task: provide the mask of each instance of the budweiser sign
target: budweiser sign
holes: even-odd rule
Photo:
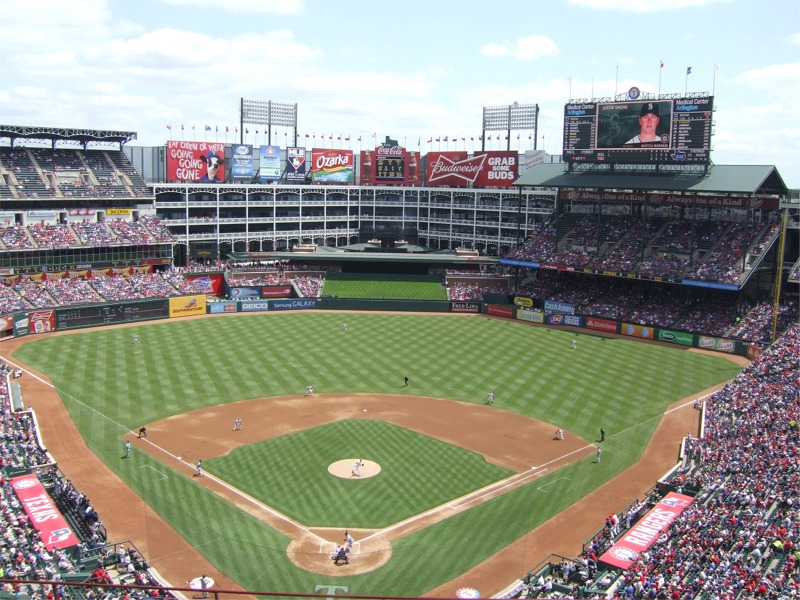
[[[483,167],[488,155],[484,155],[468,158],[466,152],[442,152],[440,153],[429,153],[428,174],[428,184],[448,185],[462,187],[469,183],[474,183]]]

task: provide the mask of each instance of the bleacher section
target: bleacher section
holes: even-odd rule
[[[122,151],[114,150],[93,150],[34,148],[0,148],[0,174],[4,175],[4,184],[0,181],[0,197],[41,198],[140,198],[152,195],[151,189],[136,171]]]

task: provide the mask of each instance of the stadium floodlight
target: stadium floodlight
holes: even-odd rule
[[[521,104],[516,102],[507,106],[483,107],[483,122],[482,149],[483,151],[487,131],[503,130],[507,132],[507,150],[510,150],[511,136],[511,130],[533,130],[534,150],[536,148],[538,117],[539,109],[538,104]]]
[[[293,104],[268,101],[249,100],[242,98],[240,110],[240,133],[245,131],[244,123],[259,125],[266,125],[269,138],[268,143],[271,143],[272,126],[291,127],[294,131],[295,145],[297,141],[297,103]]]

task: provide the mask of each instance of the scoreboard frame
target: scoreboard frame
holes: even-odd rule
[[[711,162],[710,157],[713,116],[713,96],[603,101],[577,101],[565,105],[562,157],[567,164],[595,163],[697,165],[707,165]],[[645,143],[628,143],[639,131],[639,120],[643,104],[656,104],[660,119],[657,131],[661,141]]]

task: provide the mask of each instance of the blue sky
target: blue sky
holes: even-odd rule
[[[537,146],[557,155],[561,152],[564,104],[571,98],[609,97],[635,86],[651,93],[714,92],[716,109],[712,159],[717,164],[775,164],[789,187],[800,187],[800,4],[797,0],[510,0],[495,2],[472,0],[341,0],[337,2],[310,0],[4,0],[0,97],[1,124],[108,129],[137,131],[136,145],[161,146],[168,138],[234,142],[240,98],[298,104],[298,133],[325,136],[325,147],[335,147],[366,148],[388,136],[413,150],[455,149],[455,144],[427,144],[428,138],[466,138],[467,151],[473,148],[470,138],[481,134],[482,107],[538,103],[540,110]],[[512,133],[512,150],[532,148],[528,131]],[[276,127],[272,142],[283,145],[292,132]],[[252,125],[247,143],[267,143]]]

